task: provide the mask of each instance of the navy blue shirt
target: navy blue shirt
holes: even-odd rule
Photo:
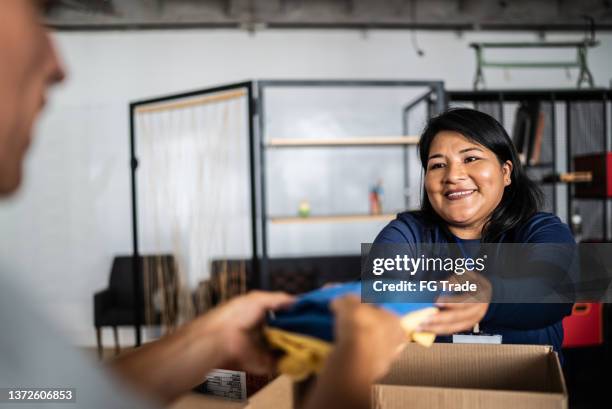
[[[492,303],[480,324],[481,332],[502,335],[502,342],[506,344],[535,344],[552,345],[555,351],[560,352],[563,340],[562,318],[571,313],[572,304],[526,304]],[[449,237],[446,229],[430,223],[418,212],[405,212],[397,215],[396,219],[390,222],[376,237],[375,243],[446,243],[452,240],[459,244],[467,242],[473,243],[479,240],[462,240],[455,236]],[[550,213],[538,212],[531,217],[526,224],[501,236],[500,242],[529,243],[575,243],[574,239],[567,225],[556,216]],[[438,337],[437,342],[449,342],[449,337]]]

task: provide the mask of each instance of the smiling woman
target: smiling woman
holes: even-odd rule
[[[465,255],[479,249],[479,243],[575,243],[569,229],[556,215],[540,212],[542,195],[537,185],[527,177],[512,143],[504,128],[492,117],[477,110],[462,108],[450,110],[430,120],[419,141],[419,153],[424,173],[424,189],[420,211],[401,213],[379,233],[374,243],[456,243]],[[486,302],[465,302],[447,297],[437,301],[442,310],[419,329],[441,335],[447,335],[472,329],[478,324],[481,331],[502,335],[502,343],[547,344],[560,351],[563,339],[562,318],[571,312],[571,304],[497,304]],[[554,254],[546,261],[559,268],[559,275],[565,274],[572,260],[564,255]],[[492,291],[510,291],[510,284],[491,279]],[[537,284],[551,289],[555,283],[542,281]],[[486,271],[479,278],[488,283]],[[449,338],[438,337],[438,341],[449,341]],[[515,285],[511,291],[523,291]]]
[[[431,120],[424,132],[419,144],[419,153],[422,166],[425,171],[425,189],[421,208],[425,216],[436,222],[445,224],[452,233],[464,239],[480,238],[484,242],[498,242],[501,235],[524,223],[540,209],[543,196],[535,183],[529,179],[521,165],[516,151],[504,128],[491,116],[472,109],[453,109]]]

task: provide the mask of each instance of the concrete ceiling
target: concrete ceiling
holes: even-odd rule
[[[49,25],[59,30],[147,29],[213,28],[235,28],[251,30],[270,28],[345,28],[365,29],[374,28],[405,29],[474,30],[484,29],[558,31],[585,29],[585,16],[590,16],[594,20],[597,30],[612,30],[612,0],[374,0],[56,0],[57,6],[50,10],[47,16]]]

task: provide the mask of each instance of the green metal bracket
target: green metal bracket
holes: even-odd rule
[[[471,43],[470,47],[474,48],[476,57],[476,72],[473,84],[474,89],[479,89],[485,87],[485,82],[483,68],[501,68],[505,69],[514,68],[531,68],[535,69],[540,68],[560,68],[565,69],[574,68],[578,68],[579,72],[577,86],[579,88],[586,82],[590,88],[594,88],[594,80],[591,72],[588,66],[587,57],[588,48],[598,46],[600,42],[590,39],[585,39],[584,41],[576,42],[519,42],[491,43],[485,42]],[[484,49],[488,48],[510,48],[514,49],[521,48],[575,48],[577,52],[576,59],[569,61],[560,61],[556,62],[544,61],[521,62],[515,61],[487,61],[484,57]]]

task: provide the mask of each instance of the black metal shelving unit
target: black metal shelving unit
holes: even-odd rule
[[[536,167],[527,167],[528,173],[536,178],[544,173],[573,172],[574,168],[573,160],[574,156],[610,152],[610,138],[609,122],[612,111],[612,91],[608,89],[591,89],[587,90],[507,90],[449,91],[447,95],[451,106],[468,103],[480,110],[488,113],[507,126],[508,122],[504,116],[508,114],[507,104],[516,104],[522,101],[541,101],[540,107],[547,112],[547,128],[544,136],[542,149],[545,156],[542,163]],[[591,407],[595,395],[599,395],[604,390],[612,356],[612,337],[610,321],[612,314],[612,304],[603,303],[602,329],[603,345],[598,345],[564,349],[565,363],[564,372],[570,395],[570,407]],[[604,197],[596,198],[575,198],[576,186],[572,184],[554,183],[542,186],[550,211],[565,217],[569,225],[574,208],[579,209],[582,220],[583,237],[590,241],[611,242],[610,199]],[[565,207],[565,214],[559,214],[562,202]]]
[[[539,101],[546,116],[544,137],[542,143],[542,162],[536,166],[525,165],[531,177],[537,179],[545,174],[574,171],[572,159],[576,156],[610,151],[610,137],[608,129],[608,114],[611,105],[612,91],[608,89],[571,90],[567,89],[542,90],[512,90],[448,91],[447,96],[450,105],[472,104],[476,108],[491,115],[503,124],[507,125],[507,105],[519,103],[523,101]],[[610,217],[609,200],[605,198],[584,199],[575,197],[575,186],[566,183],[563,189],[561,183],[541,185],[546,197],[546,209],[566,219],[570,223],[573,209],[579,209],[583,222],[585,239],[610,241]],[[566,211],[561,215],[559,199],[564,201]],[[561,123],[564,129],[558,129]]]
[[[269,251],[269,241],[268,230],[271,218],[268,212],[267,194],[268,178],[266,163],[267,150],[274,147],[267,138],[266,129],[266,92],[273,88],[306,88],[315,89],[336,88],[415,87],[426,88],[426,92],[411,101],[407,101],[402,113],[398,120],[402,122],[403,135],[408,135],[410,113],[413,108],[420,104],[426,104],[429,115],[441,112],[445,109],[445,96],[443,82],[439,81],[389,80],[261,80],[254,82],[256,90],[256,122],[257,129],[258,165],[255,170],[258,175],[258,211],[259,215],[258,226],[260,250],[259,255],[259,282],[261,288],[266,289],[270,288]],[[397,146],[403,149],[404,158],[403,163],[404,188],[408,188],[409,166],[409,145],[414,145],[418,142],[418,138],[413,141],[386,141],[382,143],[375,141],[356,141],[342,144],[326,141],[322,143],[302,144],[298,140],[292,148],[300,148],[305,146],[323,148],[337,148],[343,146]],[[363,219],[364,215],[343,215],[339,218],[350,221],[354,219]]]

